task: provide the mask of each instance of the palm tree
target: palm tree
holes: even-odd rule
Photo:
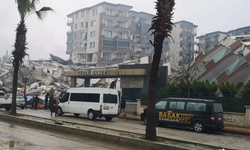
[[[29,55],[26,52],[27,48],[26,37],[27,30],[25,22],[28,16],[34,13],[37,15],[38,19],[42,20],[45,18],[48,11],[53,11],[53,9],[49,7],[44,7],[39,10],[36,9],[36,7],[39,3],[39,0],[15,0],[16,5],[17,3],[17,7],[20,17],[20,21],[17,27],[16,32],[16,37],[14,46],[15,48],[12,52],[12,61],[14,69],[13,79],[12,96],[11,114],[16,114],[16,102],[17,86],[18,74],[19,66],[22,65],[23,61],[23,58],[27,55]]]
[[[157,139],[156,134],[156,125],[155,106],[155,102],[157,90],[157,80],[159,68],[159,64],[160,62],[164,39],[167,38],[171,37],[171,33],[173,26],[172,17],[174,13],[173,14],[173,9],[175,5],[175,1],[173,0],[157,0],[155,9],[156,8],[157,12],[155,17],[153,18],[152,22],[151,27],[148,31],[152,31],[152,35],[154,36],[154,42],[150,41],[150,43],[154,46],[154,50],[153,61],[151,67],[149,83],[148,98],[147,120],[146,135],[146,139],[151,140],[155,140]]]

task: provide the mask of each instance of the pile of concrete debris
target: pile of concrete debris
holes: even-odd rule
[[[81,66],[70,65],[66,65],[50,60],[39,60],[35,61],[26,61],[19,71],[18,86],[20,90],[24,89],[26,83],[26,94],[31,96],[38,95],[42,99],[44,99],[45,95],[51,88],[55,88],[55,95],[58,96],[66,91],[70,86],[70,77],[63,77],[63,72],[67,70],[78,70],[85,69]],[[0,88],[5,88],[5,90],[11,92],[12,88],[13,68],[11,63],[0,63]],[[112,82],[117,79],[91,79],[91,86],[96,87],[105,87],[103,88],[109,87]],[[77,80],[77,87],[82,87],[84,84],[84,80]]]

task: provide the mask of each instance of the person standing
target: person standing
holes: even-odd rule
[[[44,109],[47,110],[48,104],[49,93],[47,91],[45,98],[45,105]]]
[[[50,110],[53,104],[54,94],[54,89],[52,87],[50,90],[50,95],[49,104],[49,108]]]
[[[123,112],[125,117],[126,117],[126,97],[124,96],[122,96],[121,103],[121,108],[120,112]]]
[[[37,95],[36,95],[34,99],[35,109],[36,111],[39,101],[39,99]]]
[[[50,110],[51,112],[51,117],[54,112],[56,117],[57,115],[58,103],[58,99],[56,96],[53,100],[53,102]]]

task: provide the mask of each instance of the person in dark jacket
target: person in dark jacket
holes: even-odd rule
[[[121,108],[120,112],[124,111],[123,112],[125,117],[126,115],[126,97],[124,96],[122,96],[121,101]]]
[[[58,103],[58,99],[56,96],[53,100],[52,105],[50,109],[51,113],[51,117],[54,112],[56,117],[57,115]]]
[[[35,105],[35,109],[36,111],[39,101],[39,99],[37,95],[33,98],[35,99],[33,100]]]
[[[44,109],[47,110],[48,106],[48,102],[49,94],[48,92],[45,97],[45,105]]]

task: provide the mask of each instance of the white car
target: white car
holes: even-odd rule
[[[65,113],[73,113],[75,116],[79,116],[80,114],[87,115],[89,120],[93,120],[99,117],[99,118],[104,117],[107,121],[111,121],[112,119],[113,118],[118,116],[119,97],[118,90],[113,89],[99,88],[70,88],[64,95],[60,100],[59,107],[57,112],[59,116],[63,115]]]
[[[21,107],[19,108],[24,109],[25,107],[25,102],[24,95],[21,93],[17,93],[16,98],[16,107]],[[7,93],[6,96],[10,102],[11,100],[12,102],[12,94],[11,93]]]
[[[10,111],[11,107],[11,101],[6,97],[6,93],[4,91],[0,91],[0,108],[5,108],[6,111]]]

